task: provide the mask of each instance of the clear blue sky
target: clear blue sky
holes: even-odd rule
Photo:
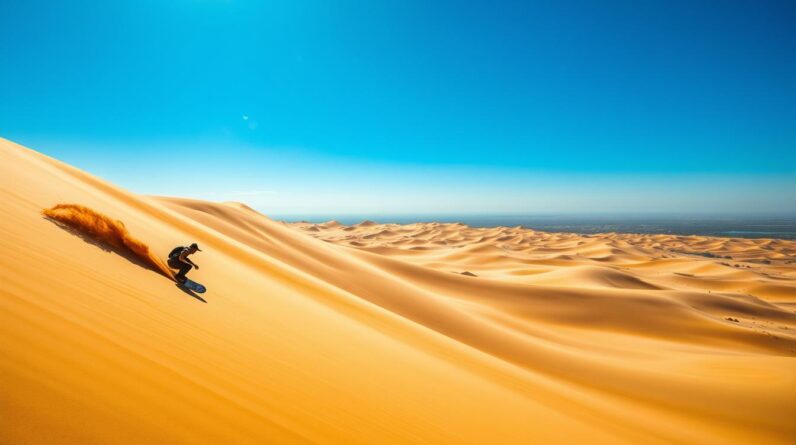
[[[56,157],[137,192],[248,202],[266,213],[405,213],[796,212],[796,3],[792,1],[557,1],[479,2],[457,1],[260,1],[250,0],[26,1],[0,1],[0,135]],[[192,169],[193,175],[176,180],[169,172]]]

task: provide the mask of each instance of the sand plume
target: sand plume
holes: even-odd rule
[[[121,221],[113,219],[88,207],[76,204],[58,204],[51,208],[42,210],[42,215],[62,223],[95,240],[131,254],[146,265],[170,278],[174,278],[172,272],[161,260],[152,253],[146,244],[132,236]]]

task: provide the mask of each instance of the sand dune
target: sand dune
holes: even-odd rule
[[[620,234],[591,235],[553,234],[515,228],[474,229],[460,224],[286,224],[273,221],[242,204],[141,196],[126,191],[69,166],[0,139],[0,443],[223,443],[458,444],[511,443],[792,444],[796,401],[796,244],[787,241]],[[176,245],[196,241],[203,248],[191,277],[209,287],[206,295],[189,295],[157,271],[41,216],[42,211],[60,203],[75,203],[122,224],[159,259]]]

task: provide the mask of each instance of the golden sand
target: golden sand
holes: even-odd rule
[[[30,150],[0,139],[0,444],[118,443],[131,444],[308,443],[337,444],[792,444],[796,433],[796,243],[785,241],[651,235],[597,235],[551,234],[516,228],[477,229],[458,224],[378,225],[277,223],[241,204],[139,196]],[[61,203],[75,203],[122,222],[131,235],[161,259],[176,245],[196,241],[204,250],[193,257],[201,267],[189,275],[209,288],[205,295],[189,295],[168,278],[117,250],[105,248],[42,216],[41,211]]]

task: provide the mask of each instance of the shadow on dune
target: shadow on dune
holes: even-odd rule
[[[173,280],[173,274],[163,261],[156,257],[145,243],[133,237],[126,228],[122,221],[113,219],[88,207],[76,204],[58,204],[51,208],[42,210],[42,215],[62,228],[70,228],[70,233],[76,234],[86,241],[105,250],[114,252],[141,266],[155,271]]]
[[[207,301],[197,294],[191,290],[181,286],[179,283],[176,283],[175,286],[182,291],[192,297],[204,303],[207,303]]]
[[[140,256],[123,245],[114,245],[103,240],[96,238],[93,234],[83,230],[80,225],[72,225],[68,222],[62,221],[46,215],[42,217],[51,222],[61,229],[106,252],[113,253],[122,257],[134,264],[140,267],[165,275],[163,271],[149,261],[144,261]],[[188,295],[204,303],[208,303],[205,299],[189,289],[184,288],[180,284],[175,283],[176,287]]]
[[[164,273],[154,266],[145,262],[126,248],[117,247],[96,239],[89,234],[67,224],[47,216],[43,216],[43,218],[53,223],[61,229],[106,252],[114,253],[124,258],[134,264],[140,267],[162,274]]]

